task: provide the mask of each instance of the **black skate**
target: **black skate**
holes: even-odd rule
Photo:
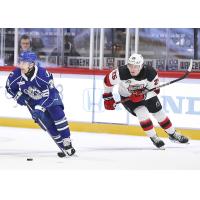
[[[71,139],[69,138],[65,138],[63,141],[64,149],[63,147],[62,152],[58,152],[57,155],[60,157],[73,156],[71,155],[75,154],[76,151],[75,150],[72,146]]]
[[[184,143],[188,143],[189,139],[188,138],[184,136],[179,133],[176,132],[172,134],[169,134],[169,139],[173,142]]]
[[[157,136],[152,136],[154,137],[150,137],[150,138],[153,143],[157,148],[164,149],[164,147],[162,147],[166,144]]]

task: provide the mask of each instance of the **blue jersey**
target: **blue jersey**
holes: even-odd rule
[[[49,73],[46,69],[36,66],[35,67],[35,71],[33,75],[30,79],[25,75],[18,68],[11,72],[7,80],[6,87],[8,93],[12,95],[13,99],[15,97],[20,90],[23,94],[30,96],[30,99],[28,103],[32,106],[39,105],[45,108],[47,108],[53,105],[61,105],[63,106],[62,102],[60,98],[58,90],[54,87],[53,77],[51,73]]]

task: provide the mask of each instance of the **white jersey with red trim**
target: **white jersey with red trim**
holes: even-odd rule
[[[129,71],[127,65],[123,65],[125,66],[121,66],[107,74],[104,79],[104,91],[105,93],[109,93],[113,91],[113,87],[117,85],[119,86],[118,91],[121,96],[126,97],[130,96],[134,91],[139,90],[149,90],[151,89],[159,86],[159,82],[158,75],[156,71],[153,67],[148,66],[144,66],[140,72],[138,76],[132,76]],[[146,100],[151,98],[157,95],[157,93],[153,91],[147,93]]]

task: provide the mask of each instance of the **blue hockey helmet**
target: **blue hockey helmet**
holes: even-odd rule
[[[20,52],[19,58],[19,62],[22,61],[33,63],[35,63],[37,59],[37,55],[33,52],[29,51],[25,51],[21,53]]]

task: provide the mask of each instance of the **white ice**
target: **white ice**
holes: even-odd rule
[[[165,143],[165,150],[159,150],[155,147],[153,145],[149,138],[145,137],[129,136],[121,135],[78,132],[72,132],[71,136],[73,143],[73,145],[77,151],[75,156],[66,158],[60,158],[56,156],[59,149],[47,133],[39,129],[29,129],[5,127],[0,127],[0,169],[115,169],[119,170],[124,169],[153,169],[157,170],[162,169],[200,169],[200,141],[196,140],[190,140],[190,144],[179,144],[170,142],[167,138],[163,139]],[[33,161],[27,161],[27,158],[33,158]]]

